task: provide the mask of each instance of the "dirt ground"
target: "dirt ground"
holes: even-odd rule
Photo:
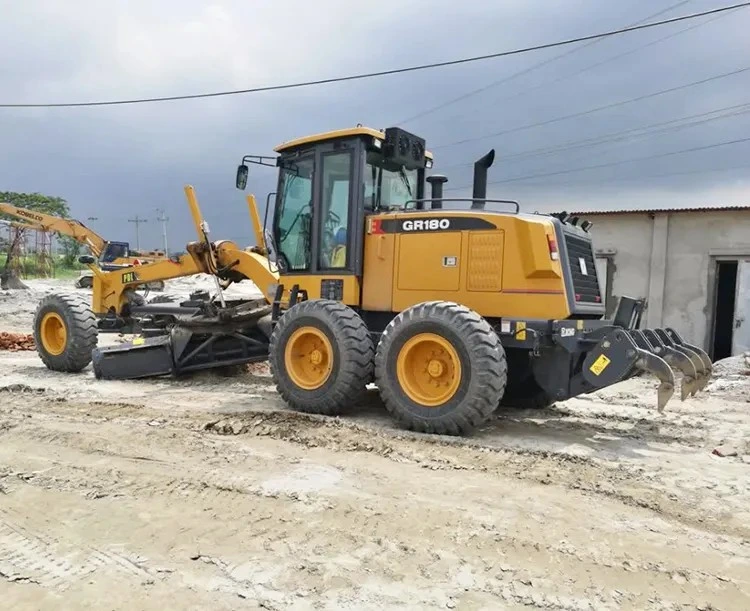
[[[233,377],[205,373],[178,380],[96,381],[90,369],[77,375],[49,372],[33,352],[0,352],[0,598],[4,609],[427,609],[749,609],[750,597],[750,362],[740,357],[721,363],[709,388],[682,403],[676,397],[660,415],[655,409],[655,381],[634,379],[605,391],[534,412],[507,408],[475,435],[463,439],[410,434],[393,426],[375,395],[342,418],[309,417],[286,409],[262,368]],[[32,283],[32,292],[0,294],[0,331],[29,332],[35,299],[57,283]],[[711,453],[720,445],[729,456]],[[191,288],[183,283],[167,291]]]

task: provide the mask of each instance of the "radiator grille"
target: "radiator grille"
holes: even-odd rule
[[[580,303],[601,303],[601,298],[597,276],[597,271],[591,241],[566,233],[565,240],[568,256],[568,261],[572,276],[575,300]]]

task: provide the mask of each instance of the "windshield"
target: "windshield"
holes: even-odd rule
[[[417,188],[418,174],[417,170],[406,170],[401,166],[384,161],[381,153],[368,151],[367,156],[365,177],[365,206],[369,208],[379,208],[403,207],[406,202],[417,198]]]

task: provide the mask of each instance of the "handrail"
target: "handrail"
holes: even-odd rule
[[[520,214],[520,204],[514,200],[491,199],[483,198],[469,198],[438,198],[440,199],[427,198],[415,199],[409,200],[403,204],[402,209],[407,210],[407,206],[411,203],[418,204],[418,203],[433,202],[472,202],[473,205],[476,202],[482,202],[482,208],[472,208],[476,210],[483,210],[486,203],[496,203],[513,204],[515,207],[515,214]],[[439,210],[442,208],[432,208],[432,207],[427,210]],[[415,208],[413,210],[425,210]]]

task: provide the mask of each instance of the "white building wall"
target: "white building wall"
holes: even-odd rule
[[[730,211],[688,211],[651,214],[643,212],[604,215],[584,214],[580,216],[595,223],[591,229],[595,251],[615,251],[612,293],[615,299],[619,296],[646,297],[650,302],[644,323],[650,326],[672,326],[687,340],[707,349],[713,306],[714,257],[722,255],[731,256],[750,255],[750,210]]]

